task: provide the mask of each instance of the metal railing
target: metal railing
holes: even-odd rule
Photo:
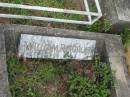
[[[89,5],[87,0],[84,0],[84,3],[86,11],[70,10],[66,9],[54,8],[50,7],[34,6],[26,5],[18,4],[6,3],[0,2],[0,7],[7,8],[11,8],[26,9],[30,10],[43,11],[53,12],[64,13],[73,14],[84,15],[88,17],[88,20],[84,21],[78,20],[73,20],[65,19],[53,18],[47,17],[33,16],[20,15],[12,14],[8,14],[0,13],[0,17],[7,18],[25,19],[40,20],[46,21],[61,22],[67,23],[78,24],[92,25],[94,23],[102,16],[101,8],[100,7],[99,2],[98,0],[94,0],[95,2],[95,4],[97,8],[97,12],[90,12],[90,10]],[[92,18],[93,16],[97,18],[93,19]]]

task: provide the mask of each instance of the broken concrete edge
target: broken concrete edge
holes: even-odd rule
[[[6,57],[5,45],[5,41],[4,34],[2,33],[0,33],[0,97],[10,97],[11,96],[9,87],[8,74],[7,70]]]
[[[113,33],[117,33],[117,34],[122,32],[124,29],[130,25],[130,17],[129,19],[130,15],[130,9],[129,4],[130,0],[99,0],[101,6],[102,14],[103,12],[103,17],[104,17],[110,21],[111,27],[110,32]]]
[[[102,53],[100,54],[105,53],[106,57],[106,59],[111,63],[110,67],[111,66],[112,71],[115,71],[115,74],[113,75],[119,83],[118,86],[115,86],[115,96],[113,97],[130,97],[129,91],[130,91],[128,86],[127,77],[127,72],[125,60],[125,55],[121,39],[121,37],[117,35],[110,34],[106,34],[90,32],[81,31],[69,30],[54,28],[37,27],[35,26],[17,25],[15,25],[1,24],[0,27],[1,32],[5,33],[6,41],[6,43],[9,45],[6,45],[7,50],[10,50],[11,47],[15,49],[16,50],[18,46],[18,42],[19,40],[20,34],[24,33],[25,34],[41,35],[50,36],[67,37],[83,39],[90,39],[99,41],[97,44],[97,45],[100,49],[98,50]],[[104,48],[106,48],[106,51],[103,50],[105,50]],[[104,46],[105,44],[105,47]]]

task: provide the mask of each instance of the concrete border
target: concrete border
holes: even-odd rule
[[[103,56],[101,57],[107,60],[111,63],[111,67],[112,71],[116,71],[115,72],[113,75],[118,83],[118,86],[116,82],[115,84],[116,86],[112,88],[115,90],[115,91],[112,97],[130,97],[130,91],[128,86],[127,75],[126,63],[125,58],[125,54],[123,48],[122,42],[120,36],[116,35],[109,34],[93,33],[81,31],[67,30],[63,29],[51,28],[38,27],[34,26],[18,25],[9,25],[1,24],[0,27],[1,32],[5,33],[6,48],[7,52],[12,50],[13,51],[17,52],[17,48],[19,40],[19,37],[21,33],[32,34],[40,35],[53,36],[70,37],[74,38],[91,39],[96,39],[98,42],[97,46],[98,48],[98,52]]]
[[[111,29],[111,33],[121,33],[124,29],[125,27],[130,26],[130,8],[129,3],[130,5],[130,0],[99,0],[101,7],[102,13],[103,11],[103,16],[107,17],[107,18],[110,22],[111,26],[112,24]]]
[[[0,33],[0,97],[9,97],[10,95],[9,88],[8,75],[7,71],[6,58],[5,44],[5,38],[3,33]]]

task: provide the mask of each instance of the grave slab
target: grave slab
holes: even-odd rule
[[[118,86],[113,87],[114,91],[112,92],[112,96],[110,97],[130,97],[130,86],[128,86],[130,82],[130,80],[128,80],[128,72],[126,68],[127,65],[126,64],[124,51],[123,46],[121,41],[121,37],[117,35],[109,34],[96,33],[81,31],[69,30],[53,28],[49,28],[39,27],[30,26],[24,25],[26,26],[20,25],[5,25],[1,24],[0,27],[1,32],[5,33],[6,41],[6,47],[7,52],[11,51],[13,49],[15,49],[11,52],[17,53],[16,46],[17,48],[19,43],[19,39],[22,33],[23,34],[30,34],[34,35],[51,36],[57,37],[74,38],[81,39],[96,40],[96,46],[97,50],[104,60],[105,62],[109,62],[111,63],[110,66],[112,70],[116,71],[114,75],[113,73],[113,76],[117,82],[118,82]],[[10,47],[13,43],[12,49],[10,49]],[[117,83],[114,83],[115,86]],[[14,41],[9,41],[12,40]]]
[[[112,28],[111,31],[115,33],[120,32],[122,31],[125,26],[129,24],[130,26],[130,0],[99,0],[100,2],[101,8],[104,16],[105,16],[109,19],[111,24],[112,24]]]
[[[95,50],[96,42],[95,40],[80,39],[72,38],[56,37],[48,36],[32,35],[26,34],[22,34],[20,40],[19,51],[19,55],[20,57],[29,58],[40,58],[61,59],[70,59],[87,60],[91,60],[93,59]]]

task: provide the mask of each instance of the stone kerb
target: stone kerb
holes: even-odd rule
[[[63,29],[51,28],[34,27],[30,26],[16,25],[0,25],[1,34],[2,33],[6,34],[5,35],[6,47],[7,53],[12,50],[13,51],[17,52],[19,40],[21,34],[30,34],[35,35],[50,36],[67,37],[72,38],[85,39],[96,40],[97,42],[97,50],[102,57],[107,61],[111,63],[111,67],[112,71],[116,71],[115,72],[113,75],[118,83],[118,85],[117,86],[115,82],[115,87],[112,88],[115,90],[115,91],[112,97],[130,97],[130,90],[128,86],[127,73],[125,60],[125,56],[123,47],[120,36],[116,35],[109,34],[105,34],[80,31],[68,30]]]

